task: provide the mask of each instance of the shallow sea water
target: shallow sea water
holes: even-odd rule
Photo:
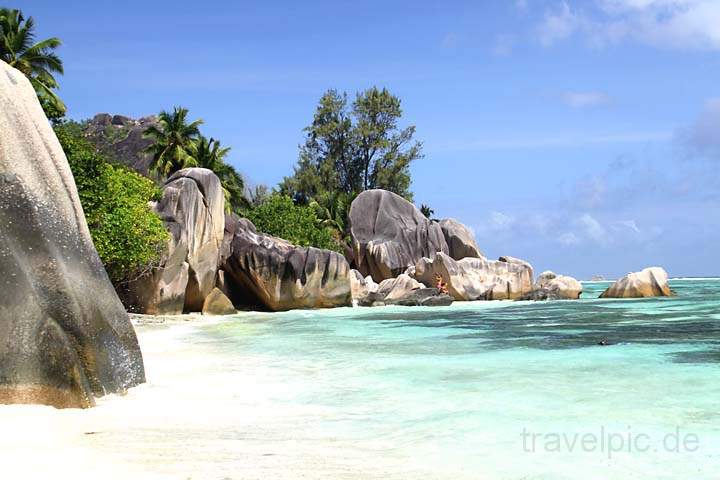
[[[594,479],[720,479],[720,280],[677,280],[670,283],[679,295],[672,299],[596,300],[608,283],[587,283],[580,301],[456,303],[446,308],[387,307],[243,314],[205,322],[139,327],[149,382],[123,396],[100,399],[98,407],[84,411],[32,406],[0,406],[0,422],[5,432],[0,441],[0,457],[6,471],[50,476],[75,478],[289,479]]]

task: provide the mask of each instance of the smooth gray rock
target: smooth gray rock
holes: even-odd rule
[[[660,267],[650,267],[638,272],[630,273],[618,280],[601,294],[600,298],[635,298],[665,296],[673,296],[674,294],[670,288],[668,282],[668,276],[665,270]]]
[[[458,260],[468,257],[477,258],[485,258],[477,244],[473,234],[471,230],[454,218],[443,219],[439,223],[449,249],[448,253],[453,259]]]
[[[440,227],[436,222],[431,222],[411,203],[399,196],[388,191],[376,189],[362,192],[352,203],[349,214],[350,228],[353,245],[353,259],[356,267],[363,276],[370,275],[377,282],[398,276],[423,257],[434,256],[436,252],[448,253],[448,247]]]
[[[309,247],[300,247],[278,238],[267,235],[255,233],[237,221],[227,257],[222,266],[225,281],[234,305],[258,305],[273,311],[307,308],[325,308],[351,305],[351,295],[350,268],[345,258],[337,252]]]
[[[92,242],[67,159],[44,114],[32,86],[24,75],[0,61],[0,403],[36,403],[62,407],[88,407],[94,405],[94,397],[110,393],[118,393],[145,381],[143,361],[133,327],[108,278]]]
[[[490,300],[517,299],[531,292],[533,288],[533,269],[527,262],[509,257],[502,257],[497,261],[492,261],[482,258],[465,258],[456,261],[446,254],[439,252],[431,258],[423,258],[416,263],[414,278],[427,285],[435,285],[438,274],[446,284],[449,294],[456,300]]]
[[[134,312],[158,315],[168,315],[201,311],[206,297],[215,286],[225,225],[224,198],[219,178],[210,169],[190,168],[176,172],[167,180],[163,189],[163,197],[154,207],[164,222],[171,235],[167,251],[158,267],[154,268],[147,274],[127,284],[119,291],[128,309]]]
[[[237,313],[230,299],[218,288],[214,288],[206,298],[205,298],[202,310],[203,315],[231,315]]]

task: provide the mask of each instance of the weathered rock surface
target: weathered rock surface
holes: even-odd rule
[[[583,291],[582,284],[573,277],[558,275],[550,271],[546,271],[541,274],[535,284],[532,292],[521,298],[524,300],[547,300],[570,299],[578,299]]]
[[[669,286],[668,281],[668,276],[664,269],[657,267],[651,267],[638,272],[630,273],[618,280],[601,294],[600,298],[634,298],[664,296],[670,296],[674,295]]]
[[[36,403],[62,407],[88,407],[93,405],[95,396],[122,391],[145,381],[143,362],[133,327],[107,276],[92,242],[67,160],[40,106],[33,88],[24,75],[0,61],[0,403]]]
[[[309,247],[300,247],[278,238],[262,234],[254,233],[254,226],[248,229],[250,222],[237,222],[232,226],[235,230],[228,250],[222,253],[227,256],[222,268],[227,286],[234,304],[257,304],[273,311],[307,308],[323,308],[351,305],[350,265],[342,255],[336,252]]]
[[[473,233],[463,224],[452,218],[440,220],[439,224],[441,228],[449,250],[448,253],[453,259],[458,260],[468,257],[477,258],[485,258],[477,244]]]
[[[96,114],[84,127],[84,134],[101,151],[117,161],[135,170],[145,176],[149,175],[149,167],[152,158],[150,154],[145,153],[145,149],[152,144],[152,140],[145,138],[144,134],[147,129],[158,122],[155,116],[144,117],[136,120],[122,115],[112,115],[105,113]]]
[[[205,315],[229,315],[237,313],[235,308],[229,298],[218,288],[214,288],[205,299],[203,304],[202,313]]]
[[[360,306],[375,306],[392,305],[415,306],[441,306],[450,305],[454,299],[448,295],[441,294],[437,288],[429,288],[406,274],[402,274],[397,277],[384,280],[379,284],[375,284],[369,276],[364,279],[364,284],[361,290],[361,294],[354,298]],[[355,273],[358,282],[362,278],[359,272]]]
[[[377,291],[378,287],[378,284],[374,282],[371,276],[363,277],[358,270],[351,269],[350,273],[351,293],[352,299],[354,304],[363,305],[368,304],[368,299],[369,295]]]
[[[399,196],[388,191],[375,189],[362,192],[352,203],[349,216],[353,246],[353,258],[357,269],[364,275],[370,275],[377,282],[398,276],[421,258],[434,256],[436,252],[448,253],[448,247],[440,227],[436,222],[431,222],[411,203]]]
[[[206,297],[216,285],[216,279],[225,225],[224,199],[221,185],[217,176],[210,170],[198,168],[189,168],[177,172],[168,179],[163,188],[163,197],[154,207],[172,236],[166,254],[159,266],[140,278],[126,285],[119,293],[129,310],[140,313],[173,315],[185,312],[200,312]]]
[[[502,257],[497,261],[491,261],[484,258],[464,258],[460,260],[455,260],[445,253],[439,252],[431,258],[423,258],[416,263],[414,278],[427,285],[435,285],[436,274],[440,276],[447,285],[448,293],[456,300],[486,300],[517,299],[527,294],[533,290],[533,269],[527,262],[511,257]]]

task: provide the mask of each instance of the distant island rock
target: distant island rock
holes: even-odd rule
[[[638,272],[630,273],[619,279],[601,294],[599,298],[636,298],[649,297],[670,296],[674,295],[668,284],[668,276],[665,270],[659,267],[650,267]]]
[[[562,275],[558,275],[551,271],[544,271],[538,278],[534,285],[532,292],[522,298],[524,300],[560,300],[558,299],[571,300],[578,299],[582,293],[583,289],[582,285],[579,281],[572,277]]]
[[[67,159],[44,114],[32,85],[23,74],[0,61],[0,308],[0,403],[37,403],[60,407],[88,407],[94,405],[94,397],[123,391],[145,381],[143,361],[135,333],[127,314],[113,288],[94,247]]]

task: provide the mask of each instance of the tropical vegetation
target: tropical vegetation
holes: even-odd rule
[[[55,91],[59,86],[54,74],[64,74],[63,62],[54,51],[62,44],[58,38],[53,37],[38,41],[35,38],[35,23],[33,17],[25,18],[19,9],[0,8],[0,59],[21,72],[29,79],[36,92],[48,118],[57,119],[63,116],[66,111],[66,107]]]
[[[333,238],[330,230],[322,224],[322,220],[318,218],[313,207],[296,204],[290,197],[275,192],[267,198],[262,204],[246,212],[247,218],[251,220],[259,231],[284,239],[296,245],[305,246],[311,246],[340,251],[340,246]]]
[[[66,155],[77,186],[80,200],[94,244],[110,278],[116,285],[132,279],[158,263],[170,237],[161,219],[149,206],[150,201],[159,199],[161,192],[154,182],[122,166],[113,165],[91,144],[83,137],[80,125],[72,121],[55,126],[55,132]]]
[[[153,156],[149,169],[161,178],[165,178],[184,168],[197,166],[196,154],[197,142],[200,136],[199,126],[203,123],[202,119],[187,123],[188,109],[176,106],[172,112],[161,111],[158,116],[158,125],[151,125],[145,132],[145,136],[153,141],[145,151]]]

